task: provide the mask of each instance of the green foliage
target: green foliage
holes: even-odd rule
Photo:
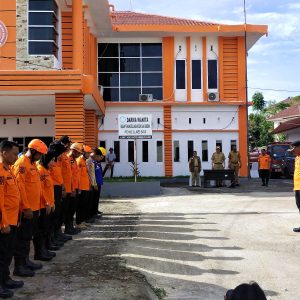
[[[165,289],[161,288],[154,288],[153,286],[153,290],[156,295],[157,296],[159,300],[161,300],[165,299],[166,295],[167,297],[167,291],[166,293]]]
[[[252,98],[253,105],[253,109],[259,112],[264,110],[262,109],[264,109],[266,105],[266,100],[265,102],[264,97],[262,93],[260,92],[255,92],[255,93]]]

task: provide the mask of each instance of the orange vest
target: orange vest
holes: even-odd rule
[[[60,157],[59,156],[56,162],[55,160],[49,169],[52,180],[54,185],[58,185],[60,186],[62,185],[64,181],[63,182],[62,169],[62,161]]]
[[[79,156],[81,157],[77,158],[77,162],[79,170],[80,175],[79,184],[79,188],[80,190],[89,191],[90,189],[90,181],[87,168],[86,161],[84,157],[83,156]]]
[[[2,217],[0,220],[0,227],[6,227],[10,225],[16,226],[18,222],[18,219],[21,199],[20,192],[16,179],[13,174],[11,170],[4,167],[2,163],[0,163],[0,212],[2,213]]]
[[[259,155],[258,159],[259,165],[259,169],[269,170],[269,167],[271,159],[269,155],[268,154],[262,155],[263,154]]]
[[[74,190],[79,189],[79,182],[80,176],[79,169],[77,164],[76,159],[74,159],[71,152],[68,155],[71,163],[72,181],[72,191],[76,191]]]
[[[67,193],[71,193],[72,191],[72,175],[71,162],[69,157],[66,152],[61,155],[61,169],[63,181],[64,186]]]
[[[54,207],[54,188],[53,181],[50,174],[49,170],[48,170],[43,166],[39,164],[37,164],[37,166],[41,181],[41,190],[42,188],[41,197],[41,208],[44,208],[49,205],[52,207]]]
[[[21,210],[29,208],[33,211],[38,211],[40,208],[41,184],[39,174],[36,165],[31,163],[30,159],[26,155],[22,155],[15,163],[13,167],[13,172],[16,177],[20,189],[21,195]]]
[[[296,191],[300,190],[300,155],[299,155],[295,158],[295,162],[294,177],[294,190]]]

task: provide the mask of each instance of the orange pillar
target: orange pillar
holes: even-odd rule
[[[241,157],[242,167],[240,171],[240,176],[244,177],[248,176],[248,159],[247,138],[247,112],[245,104],[244,106],[239,106],[239,117],[238,115],[239,121],[239,149]]]
[[[73,0],[72,8],[72,12],[73,38],[73,69],[77,69],[78,70],[83,71],[83,41],[84,37],[83,30],[83,7],[82,0]]]
[[[94,110],[85,110],[85,134],[84,143],[89,146],[92,147],[96,147],[98,143],[98,131],[96,111]]]
[[[173,176],[173,169],[172,148],[172,110],[170,105],[166,105],[168,106],[164,106],[164,160],[165,172],[165,176]]]
[[[163,76],[163,98],[165,102],[170,102],[174,101],[174,62],[175,58],[174,51],[174,37],[164,37],[163,40],[163,71],[164,69]]]

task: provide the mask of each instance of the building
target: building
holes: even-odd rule
[[[175,176],[188,174],[188,158],[194,149],[198,151],[202,159],[204,168],[211,168],[210,158],[216,146],[220,145],[227,156],[231,146],[236,143],[242,155],[243,165],[240,175],[247,176],[246,95],[246,59],[245,54],[267,31],[267,25],[229,25],[130,12],[118,11],[105,0],[0,0],[0,7],[0,132],[0,137],[16,140],[24,146],[31,137],[40,137],[48,140],[68,133],[73,139],[94,146],[99,143],[107,148],[113,147],[117,155],[118,164],[115,169],[115,175],[131,175],[129,164],[133,159],[134,141],[118,139],[118,113],[151,113],[153,121],[153,138],[149,140],[138,140],[137,149],[140,173],[144,176]],[[154,101],[139,101],[139,94],[146,94],[145,99]],[[248,37],[245,44],[245,30]]]

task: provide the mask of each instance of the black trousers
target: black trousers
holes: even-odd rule
[[[55,185],[54,188],[55,209],[54,213],[52,215],[52,221],[50,227],[51,225],[51,231],[56,232],[60,230],[62,223],[62,216],[61,218],[62,212],[62,186],[58,185]]]
[[[106,172],[109,168],[109,165],[106,165],[103,171],[102,176],[104,177],[106,173]],[[114,165],[112,165],[110,166],[111,174],[110,176],[112,179],[113,175]]]
[[[78,197],[78,201],[76,211],[76,224],[79,224],[86,220],[88,218],[89,202],[90,191],[88,191],[82,190],[79,196]]]
[[[69,223],[69,219],[70,201],[70,194],[67,194],[66,197],[63,197],[62,200],[61,210],[59,224],[59,228],[60,228],[62,224],[66,224],[65,225]]]
[[[295,193],[295,198],[297,207],[300,213],[300,190],[296,190]]]
[[[39,214],[40,210],[33,212],[33,218],[29,220],[30,219],[25,219],[23,215],[22,214],[21,223],[17,230],[14,255],[16,265],[25,263],[25,259],[28,255],[29,257],[30,249],[30,240],[31,242],[33,236],[35,236],[38,228],[38,222]]]
[[[11,230],[9,234],[4,234],[0,233],[0,280],[5,280],[9,277],[10,271],[9,272],[9,267],[12,261],[12,259],[14,252],[16,234],[16,230],[17,230],[16,226],[10,226]]]
[[[101,185],[98,185],[98,190],[94,189],[93,190],[92,200],[91,203],[90,216],[93,217],[95,215],[97,215],[99,207],[99,203],[101,191]]]
[[[267,169],[261,169],[259,172],[263,184],[268,184],[270,176],[270,171]]]
[[[50,216],[48,215],[46,215],[46,209],[44,208],[40,210],[39,218],[38,216],[37,228],[34,233],[33,238],[33,243],[35,248],[35,252],[37,250],[39,251],[42,245],[45,241],[50,232]]]
[[[77,209],[78,201],[78,194],[76,191],[75,196],[71,196],[70,194],[69,201],[69,208],[67,212],[66,210],[66,214],[67,218],[65,223],[65,227],[68,228],[74,227],[73,226],[74,216]]]

